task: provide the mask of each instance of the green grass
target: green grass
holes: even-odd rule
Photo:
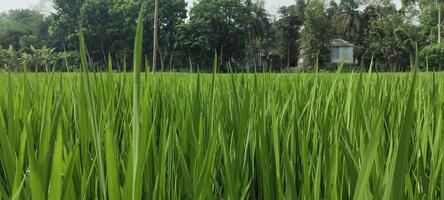
[[[73,74],[0,74],[0,197],[6,199],[130,199],[320,199],[397,199],[442,199],[444,183],[442,162],[444,149],[443,130],[444,74],[420,73],[414,82],[414,74],[227,74],[159,74],[142,76],[133,80],[130,74],[89,73]],[[134,81],[139,81],[138,87],[134,87]]]
[[[106,73],[94,73],[90,72],[83,36],[80,32],[80,51],[83,73],[14,73],[0,74],[0,199],[219,199],[444,199],[444,141],[443,137],[444,73],[427,73],[381,74],[376,73],[288,74],[217,74],[215,61],[213,74],[156,74],[142,73],[142,28],[140,24],[137,29],[132,73],[113,74],[111,58]]]

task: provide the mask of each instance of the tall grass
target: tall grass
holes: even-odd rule
[[[213,74],[141,74],[142,57],[141,44],[142,27],[139,25],[135,42],[134,74],[113,74],[111,57],[107,73],[90,73],[82,33],[80,41],[83,72],[67,74],[57,73],[35,74],[0,74],[0,199],[398,199],[444,199],[444,175],[443,171],[444,141],[443,136],[444,74],[435,73],[387,74],[368,73],[302,74],[217,74],[215,62]]]
[[[128,74],[88,74],[89,86],[85,88],[84,74],[55,74],[2,74],[0,104],[1,170],[0,193],[2,198],[32,199],[89,199],[94,198],[107,199],[197,199],[239,199],[243,198],[264,199],[289,198],[324,199],[367,199],[394,198],[433,199],[442,198],[443,181],[442,164],[444,146],[442,136],[443,74],[419,74],[415,82],[410,74],[346,74],[286,75],[270,74],[212,75],[158,74],[139,81],[140,101],[134,100],[138,96],[133,94],[134,85]],[[133,128],[137,122],[133,109],[138,101],[140,106],[140,132],[137,136]],[[102,164],[99,166],[99,152],[102,152]]]

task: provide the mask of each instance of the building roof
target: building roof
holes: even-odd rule
[[[333,47],[354,47],[356,46],[351,43],[347,41],[340,39],[333,39],[332,41],[331,39],[330,45]]]

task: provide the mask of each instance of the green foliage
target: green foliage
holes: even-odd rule
[[[55,11],[54,18],[54,22],[51,27],[50,32],[51,37],[53,46],[57,47],[64,50],[74,50],[78,48],[78,37],[80,21],[81,17],[80,9],[82,5],[85,0],[54,0],[53,4]]]
[[[422,63],[424,63],[423,67],[426,68],[428,67],[429,70],[443,70],[444,68],[444,45],[442,44],[440,45],[434,45],[426,46],[420,53],[421,64]],[[428,66],[425,65],[426,62]]]
[[[300,36],[299,33],[304,21],[305,13],[304,15],[305,2],[300,0],[296,5],[285,7],[281,7],[278,12],[280,17],[276,24],[278,31],[279,36],[278,40],[280,43],[280,53],[286,61],[286,66],[288,67],[297,65],[297,56],[299,53],[299,44],[297,40]]]
[[[273,42],[271,38],[273,35],[272,23],[267,12],[264,7],[265,2],[263,0],[259,0],[254,3],[247,1],[246,3],[247,7],[251,10],[249,26],[250,26],[250,34],[249,38],[250,46],[250,54],[247,53],[246,57],[252,59],[248,63],[244,63],[244,65],[252,64],[255,70],[266,68],[265,64],[269,61],[267,57],[269,55],[270,51],[271,42]]]
[[[329,58],[329,54],[330,40],[333,39],[333,34],[331,26],[326,14],[323,2],[319,0],[314,0],[309,3],[305,9],[305,18],[299,41],[301,45],[301,50],[303,50],[312,61],[319,59],[321,66],[327,62]]]
[[[0,47],[0,69],[4,70],[11,66],[15,66],[17,61],[17,57],[16,59],[17,54],[13,47],[11,46],[10,45],[8,49],[4,49]]]
[[[338,9],[337,11],[332,14],[331,18],[333,27],[337,33],[337,36],[342,39],[352,42],[353,44],[357,44],[359,40],[359,36],[361,32],[360,27],[361,29],[361,21],[362,21],[360,13],[358,9],[361,5],[361,1],[357,0],[341,0],[339,6],[334,5],[331,7]]]
[[[112,58],[108,56],[108,73],[90,73],[93,69],[88,58],[83,32],[80,31],[79,47],[82,72],[65,74],[55,72],[43,74],[17,73],[0,74],[0,172],[0,196],[6,199],[350,199],[435,199],[443,197],[444,180],[443,161],[444,145],[443,134],[444,79],[440,73],[380,74],[367,73],[333,74],[218,74],[218,54],[214,55],[213,74],[166,74],[142,75],[143,9],[140,9],[134,46],[133,79],[127,73],[113,74]],[[44,56],[53,51],[32,49]]]
[[[410,68],[412,62],[411,61],[415,54],[415,45],[419,38],[415,35],[418,30],[411,22],[406,22],[402,14],[398,12],[393,8],[390,13],[386,11],[386,17],[377,19],[370,24],[367,31],[367,39],[369,47],[369,50],[377,62],[376,67],[382,70],[394,71],[399,70],[404,71]]]
[[[106,62],[108,53],[115,55],[122,59],[124,55],[132,55],[133,43],[132,35],[135,35],[136,27],[134,23],[137,19],[140,8],[145,1],[119,1],[97,0],[77,0],[68,2],[65,0],[57,0],[54,2],[57,12],[55,15],[55,21],[52,27],[52,35],[56,43],[54,46],[60,49],[78,50],[77,40],[78,36],[78,32],[77,28],[80,24],[84,27],[85,41],[89,46],[89,52],[94,61]],[[162,66],[166,65],[166,68],[171,68],[172,62],[178,43],[178,26],[183,23],[186,16],[186,4],[184,0],[171,0],[160,3],[159,21],[160,25],[159,30],[159,43],[160,51],[159,55]],[[144,54],[148,55],[152,53],[152,34],[154,5],[154,1],[150,0],[145,7],[147,14],[143,19],[144,24],[147,28],[144,35],[144,46],[151,47],[144,49]]]
[[[141,76],[138,68],[135,75],[106,73],[87,73],[88,66],[83,53],[84,72],[68,74],[53,73],[43,74],[0,74],[0,170],[0,189],[2,198],[31,199],[132,199],[213,199],[371,199],[395,196],[404,199],[436,199],[442,196],[442,158],[444,144],[442,139],[443,74],[422,73],[415,78],[410,74],[304,74],[298,75],[280,74],[160,74]],[[141,65],[140,47],[134,61]]]
[[[441,6],[443,12],[444,8],[444,2],[438,5],[435,1],[431,1],[429,2],[423,2],[421,13],[419,16],[419,19],[423,29],[424,33],[425,34],[430,37],[430,39],[431,43],[435,43],[436,44],[438,40],[438,26],[439,6]],[[442,24],[441,26],[441,30],[443,30],[444,26]],[[443,32],[441,36],[441,37],[444,36]]]
[[[250,22],[251,22],[250,9],[244,2],[237,0],[203,0],[198,2],[191,8],[189,21],[182,30],[184,33],[182,38],[183,44],[190,57],[196,60],[202,60],[202,58],[208,58],[200,63],[205,67],[210,67],[212,53],[215,49],[219,54],[219,67],[225,67],[226,63],[234,61],[238,63],[245,57],[246,47],[246,42],[249,38]]]
[[[16,49],[33,45],[39,48],[49,43],[49,35],[48,31],[49,27],[52,23],[52,17],[46,17],[42,14],[37,11],[26,9],[20,9],[18,10],[10,10],[9,12],[0,14],[0,46],[7,47],[11,45]]]
[[[185,23],[185,20],[187,16],[187,3],[183,0],[171,0],[167,1],[160,1],[159,10],[159,31],[158,35],[159,39],[159,55],[158,53],[161,69],[170,70],[174,69],[175,66],[185,68],[187,62],[182,62],[180,52],[178,53],[179,46],[180,40],[180,35],[179,26]],[[154,13],[154,0],[149,2],[148,6],[149,21],[150,23],[145,27],[151,27],[147,30],[151,31],[152,24],[153,20],[152,20]],[[144,39],[151,42],[151,37]],[[151,48],[154,45],[149,44]],[[151,52],[148,54],[151,55]]]
[[[189,60],[201,69],[210,71],[214,51],[218,52],[219,68],[242,70],[280,70],[296,66],[299,56],[310,56],[313,65],[318,58],[321,69],[328,65],[330,40],[338,38],[354,44],[354,59],[358,66],[368,66],[373,55],[376,70],[391,70],[406,71],[412,65],[417,46],[419,51],[429,45],[437,43],[439,28],[438,22],[440,8],[444,6],[442,0],[404,0],[401,9],[394,5],[392,0],[349,0],[333,1],[328,5],[322,0],[298,0],[292,5],[281,7],[277,13],[266,13],[263,0],[198,0],[188,11],[186,0],[167,0],[160,2],[159,23],[158,61],[161,69],[170,71],[188,69]],[[85,41],[88,45],[88,55],[97,70],[106,69],[107,55],[111,54],[115,64],[133,55],[133,38],[136,28],[135,22],[142,4],[146,3],[144,21],[143,55],[151,55],[153,50],[153,26],[154,0],[143,1],[75,0],[54,0],[54,13],[45,15],[33,10],[15,10],[0,14],[0,45],[7,49],[11,44],[16,51],[15,59],[3,59],[1,64],[16,60],[9,65],[13,69],[18,71],[27,60],[32,68],[47,68],[40,64],[47,61],[37,60],[41,52],[33,52],[32,46],[39,50],[46,47],[54,52],[50,54],[79,51],[78,47],[79,25],[84,27]],[[113,70],[122,69],[122,65],[113,65]],[[308,55],[299,55],[301,49]],[[4,58],[7,51],[2,50]],[[146,60],[146,67],[151,60]]]
[[[32,46],[28,49],[22,49],[17,51],[11,47],[7,49],[0,48],[0,69],[4,70],[6,69],[18,71],[25,71],[25,67],[27,71],[38,72],[45,72],[54,70],[59,71],[72,71],[78,69],[79,59],[78,53],[73,51],[57,52],[53,49],[48,48],[44,46],[38,49]]]

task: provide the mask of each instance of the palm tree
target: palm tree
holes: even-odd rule
[[[255,67],[261,65],[259,43],[260,45],[261,40],[264,36],[266,31],[266,27],[268,22],[268,15],[265,10],[264,7],[264,1],[262,0],[258,0],[253,4],[251,4],[252,20],[251,26],[250,27],[251,35],[253,40],[254,62]]]
[[[359,0],[342,0],[340,3],[339,8],[339,12],[335,17],[335,22],[337,22],[337,24],[335,25],[338,32],[345,37],[344,39],[350,40],[354,42],[355,41],[359,31],[360,25],[359,13],[358,9],[361,3]]]

